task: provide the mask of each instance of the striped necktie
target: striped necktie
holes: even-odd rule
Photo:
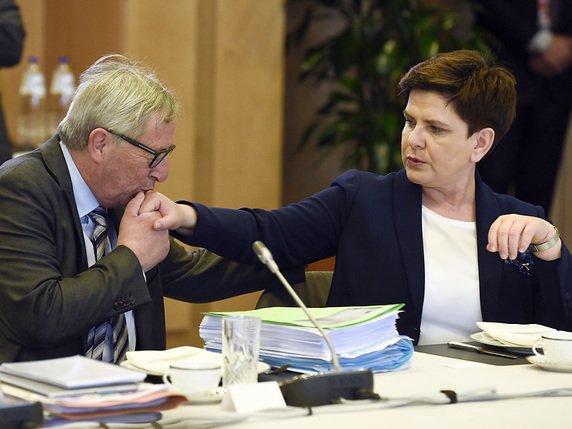
[[[128,346],[128,338],[124,314],[119,314],[95,327],[91,328],[88,334],[86,356],[98,360],[103,360],[106,338],[113,338],[113,363],[119,363],[124,359]],[[104,256],[107,240],[107,227],[106,208],[98,207],[88,214],[95,225],[91,238],[94,248],[96,262]]]
[[[91,212],[88,215],[94,223],[95,225],[91,238],[91,240],[94,246],[95,253],[95,257],[96,261],[100,260],[103,256],[105,252],[106,243],[107,239],[107,215],[106,211],[103,207],[99,206]]]

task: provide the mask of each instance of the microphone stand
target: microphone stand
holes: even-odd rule
[[[282,274],[268,248],[260,241],[255,241],[253,245],[253,249],[259,259],[280,281],[297,304],[316,328],[325,341],[331,353],[331,359],[333,371],[314,374],[304,374],[287,379],[280,382],[280,388],[287,404],[294,406],[307,407],[330,404],[338,402],[342,399],[364,399],[373,397],[373,372],[368,369],[343,370],[341,366],[333,344],[325,331],[317,322],[296,292]]]

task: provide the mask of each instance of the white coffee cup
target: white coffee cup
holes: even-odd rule
[[[532,350],[537,356],[553,363],[557,363],[572,364],[572,332],[560,331],[555,330],[544,334],[533,345]],[[542,352],[537,349],[542,348]]]
[[[163,376],[163,382],[186,396],[198,396],[210,394],[219,384],[221,376],[221,368],[220,364],[211,362],[186,361],[175,362],[170,364],[169,369]]]

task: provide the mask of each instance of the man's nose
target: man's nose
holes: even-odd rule
[[[157,166],[152,168],[150,171],[150,176],[154,178],[157,182],[162,182],[166,180],[168,176],[168,167],[169,159],[170,158],[166,157]]]

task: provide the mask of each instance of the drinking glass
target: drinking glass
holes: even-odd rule
[[[222,322],[223,386],[224,387],[236,384],[249,384],[256,383],[258,378],[258,364],[261,320],[257,317],[245,316],[224,316]]]

